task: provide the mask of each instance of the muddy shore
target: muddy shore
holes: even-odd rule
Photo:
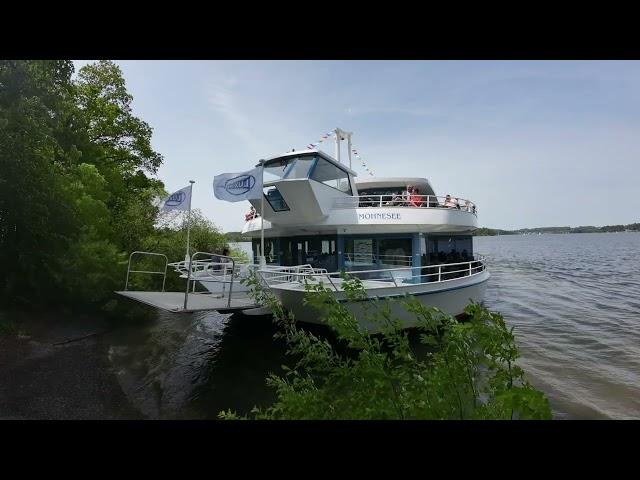
[[[145,418],[126,397],[108,360],[108,347],[102,340],[102,334],[110,329],[105,321],[87,317],[81,317],[71,321],[59,318],[41,318],[34,320],[25,315],[4,313],[4,318],[11,318],[20,328],[25,335],[0,335],[0,419],[66,419],[140,419]]]

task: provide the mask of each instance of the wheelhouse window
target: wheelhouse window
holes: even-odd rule
[[[317,155],[306,155],[302,156],[287,157],[270,161],[264,168],[264,181],[266,182],[284,179],[297,179],[308,178],[310,170],[317,159]]]
[[[318,158],[310,173],[310,177],[311,179],[324,184],[342,192],[351,195],[351,188],[348,173],[335,165],[322,158]]]

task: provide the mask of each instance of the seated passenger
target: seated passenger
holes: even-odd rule
[[[469,200],[465,200],[465,204],[464,209],[465,210],[468,212],[472,212],[471,206],[472,206],[471,202]]]
[[[447,208],[454,208],[454,204],[453,203],[450,195],[446,195],[445,201],[443,206]]]
[[[411,195],[410,196],[410,203],[409,201],[410,206],[419,207],[421,207],[423,204],[421,195],[419,195],[419,189],[415,188],[414,188]]]
[[[407,185],[406,189],[402,194],[403,205],[405,206],[409,204],[411,195],[414,187],[411,185]]]
[[[460,209],[459,202],[458,204],[458,199],[449,195],[447,195],[445,200],[444,207],[449,208],[455,208]]]
[[[401,194],[397,192],[394,192],[390,201],[386,203],[386,205],[391,206],[401,206],[403,202],[403,198]]]

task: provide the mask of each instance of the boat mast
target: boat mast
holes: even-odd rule
[[[347,132],[337,127],[333,131],[335,132],[336,144],[336,158],[339,163],[341,162],[340,141],[346,139],[347,141],[348,148],[349,168],[352,169],[352,153],[351,140],[352,132]]]

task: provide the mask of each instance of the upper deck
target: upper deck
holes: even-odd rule
[[[263,208],[265,236],[272,236],[316,233],[374,233],[437,232],[469,232],[477,228],[477,208],[474,202],[456,197],[437,195],[426,178],[416,177],[371,177],[356,181],[356,172],[321,150],[310,149],[269,158],[261,162],[264,168],[264,199],[249,200],[258,213],[255,218],[248,216],[242,232],[250,236],[258,235],[262,227],[262,219],[258,216]],[[406,193],[410,185],[412,193]]]

